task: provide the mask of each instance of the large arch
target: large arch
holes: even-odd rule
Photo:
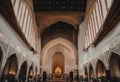
[[[42,50],[41,57],[41,62],[42,66],[44,65],[48,66],[47,65],[52,67],[52,61],[49,59],[52,59],[52,56],[57,52],[62,52],[65,58],[65,63],[69,63],[68,62],[70,63],[71,60],[72,61],[74,62],[71,62],[71,64],[72,65],[76,65],[77,63],[77,50],[73,44],[69,41],[65,39],[61,38],[56,38],[58,39],[55,39],[51,41],[44,46]],[[48,69],[52,70],[52,68],[46,67]],[[51,71],[47,72],[49,73],[53,72]],[[65,69],[65,73],[67,70],[68,69]],[[75,66],[70,66],[73,68]],[[73,71],[74,70],[70,70],[68,71]],[[45,67],[41,68],[43,69]],[[42,70],[44,71],[45,71],[47,70]],[[66,60],[70,60],[68,61]],[[68,73],[70,72],[66,72]]]
[[[117,82],[119,82],[120,80],[120,55],[116,54],[117,53],[112,52],[110,57],[109,60],[109,61],[110,75],[111,73],[110,77],[111,75],[111,80]]]
[[[61,38],[57,38],[53,40],[46,44],[42,49],[41,53],[41,57],[40,57],[42,61],[43,54],[46,54],[46,50],[47,51],[52,47],[58,44],[60,44],[64,46],[72,52],[72,55],[73,53],[76,60],[77,62],[77,50],[75,46],[69,41],[65,39]]]
[[[102,80],[102,81],[106,79],[106,69],[104,63],[100,60],[98,60],[96,66],[96,72],[97,78]]]
[[[47,13],[46,17],[45,17],[45,13],[42,14],[41,12],[41,19],[44,19],[41,21],[43,25],[39,25],[43,27],[43,25],[45,25],[45,27],[44,28],[42,28],[42,32],[45,28],[49,27],[51,25],[59,21],[63,21],[63,22],[66,22],[74,26],[75,29],[77,29],[78,26],[77,25],[79,25],[79,21],[78,20],[75,20],[76,18],[78,18],[80,15],[79,13],[69,13],[69,16],[64,14],[60,15],[61,13],[60,14],[49,14]],[[37,15],[38,16],[38,14]],[[51,20],[51,19],[53,19]],[[48,21],[46,22],[46,21]],[[74,20],[74,21],[73,20]]]
[[[11,54],[13,55],[9,56],[6,62],[3,73],[3,76],[5,76],[9,78],[11,78],[12,76],[12,78],[16,76],[18,68],[18,60],[16,54]]]
[[[65,39],[71,42],[77,47],[77,31],[74,27],[74,26],[66,22],[60,21],[59,21],[55,23],[44,29],[44,30],[41,35],[41,46],[42,48],[49,42],[55,39],[60,37]]]

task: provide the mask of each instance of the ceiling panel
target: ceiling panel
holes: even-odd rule
[[[45,11],[50,12],[48,11],[52,12],[50,11],[55,12],[66,12],[71,11],[69,12],[74,11],[85,11],[86,7],[86,0],[33,0],[34,5],[34,9],[37,13],[37,11],[43,11],[41,12]]]

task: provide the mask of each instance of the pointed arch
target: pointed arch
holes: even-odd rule
[[[18,66],[18,60],[16,54],[13,54],[9,56],[6,62],[4,69],[3,75],[7,75],[7,77],[14,76],[17,74]]]
[[[41,54],[41,58],[40,56],[41,60],[41,64],[42,62],[43,56],[45,56],[48,50],[54,46],[58,44],[60,44],[64,46],[71,51],[71,54],[73,54],[76,61],[77,61],[77,50],[75,46],[69,41],[65,39],[61,38],[56,38],[58,39],[55,39],[46,44],[42,49]]]
[[[120,55],[117,54],[113,52],[112,51],[109,57],[109,62],[108,60],[109,64],[110,72],[111,76],[110,74],[112,80],[116,82],[119,81],[120,75]]]
[[[96,64],[96,70],[97,78],[106,78],[106,69],[104,63],[100,60],[98,60]]]

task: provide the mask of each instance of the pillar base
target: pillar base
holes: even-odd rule
[[[106,70],[106,78],[107,82],[109,82],[111,79],[111,75],[110,70]]]

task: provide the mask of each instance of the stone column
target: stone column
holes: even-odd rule
[[[111,75],[110,70],[106,70],[106,78],[107,82],[109,82],[111,79]]]
[[[33,66],[32,72],[33,70],[33,74],[32,78],[34,81],[35,77],[35,72],[36,74],[35,69]]]
[[[105,65],[106,67],[106,78],[107,82],[110,82],[111,78],[111,75],[110,71],[109,62],[106,61]]]
[[[18,79],[19,79],[20,67],[18,67],[18,70],[17,70],[15,78]]]
[[[96,68],[94,70],[94,78],[97,79]]]
[[[4,58],[1,64],[0,73],[0,82],[2,80],[2,76],[4,69],[6,61]]]
[[[26,78],[26,82],[27,82],[28,78],[29,67],[27,67]]]
[[[6,63],[6,59],[3,59],[2,63],[1,64],[0,74],[0,78],[2,76],[4,69]]]
[[[96,67],[94,70],[94,80],[97,80],[97,78]]]
[[[89,67],[87,67],[88,78],[88,82],[90,82],[90,78],[89,73],[90,69],[89,71]]]

